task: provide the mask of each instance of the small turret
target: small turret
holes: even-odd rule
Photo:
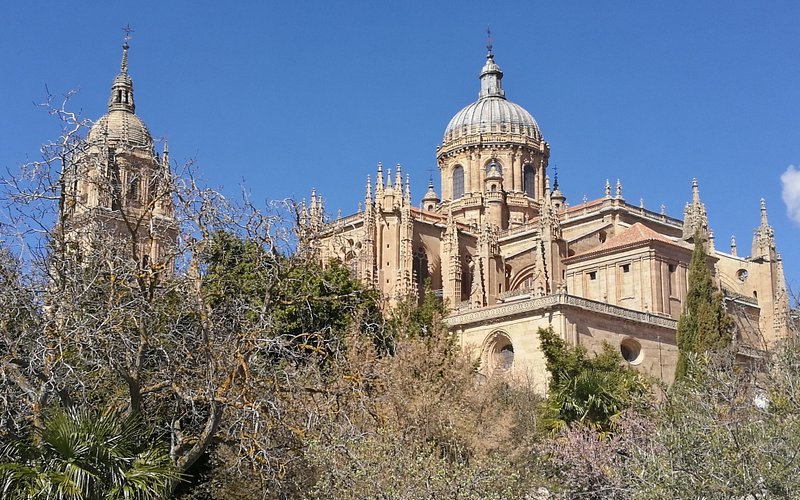
[[[431,212],[435,211],[440,202],[440,200],[437,195],[434,189],[433,180],[431,176],[428,185],[428,189],[422,199],[422,209]]]
[[[553,206],[557,211],[562,209],[565,205],[566,201],[566,197],[562,194],[559,188],[558,173],[557,168],[554,168],[554,177],[553,190],[550,198]]]

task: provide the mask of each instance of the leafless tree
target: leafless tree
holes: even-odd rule
[[[28,426],[42,426],[42,414],[51,404],[100,406],[108,411],[141,413],[170,444],[172,460],[182,472],[188,471],[214,445],[222,443],[234,450],[233,465],[245,466],[265,483],[285,475],[301,454],[291,452],[299,437],[314,428],[325,411],[331,411],[352,388],[335,387],[319,368],[321,362],[299,363],[314,353],[312,347],[298,348],[298,341],[276,330],[272,312],[275,302],[269,291],[282,274],[281,266],[298,265],[280,257],[293,239],[292,226],[283,224],[294,205],[282,201],[259,211],[249,199],[233,204],[219,192],[202,186],[190,164],[157,179],[136,210],[125,210],[127,194],[113,174],[97,175],[99,169],[82,167],[81,161],[105,161],[109,158],[91,159],[91,146],[82,138],[90,122],[67,110],[69,94],[58,104],[51,96],[44,107],[63,124],[60,138],[42,147],[41,157],[2,177],[2,247],[0,263],[0,438],[22,433]],[[258,245],[264,293],[258,300],[234,300],[222,308],[211,307],[214,299],[203,286],[208,270],[204,257],[215,234],[223,231]],[[114,197],[108,210],[88,209],[74,187],[92,182],[98,195]],[[151,260],[148,245],[175,229],[168,251]],[[158,222],[154,214],[165,199],[171,206],[171,218]],[[337,349],[321,349],[314,347],[326,357],[345,356]]]

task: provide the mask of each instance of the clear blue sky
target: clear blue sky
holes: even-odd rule
[[[748,254],[761,196],[765,198],[790,285],[800,290],[800,232],[781,199],[781,175],[792,165],[800,165],[800,2],[640,2],[524,2],[374,2],[222,2],[218,1],[40,2],[4,2],[0,10],[0,110],[0,169],[37,156],[38,145],[58,132],[55,122],[31,104],[43,98],[45,85],[55,92],[81,88],[72,105],[87,117],[98,118],[105,110],[108,88],[119,67],[121,27],[128,23],[134,28],[128,68],[135,82],[137,111],[155,137],[168,137],[173,160],[195,159],[209,183],[234,195],[243,183],[255,199],[302,198],[315,186],[325,195],[328,212],[352,213],[363,196],[364,179],[380,160],[387,166],[400,162],[412,177],[413,197],[420,199],[435,163],[434,150],[451,115],[476,98],[487,24],[493,28],[496,60],[503,70],[507,97],[532,112],[551,147],[551,166],[558,163],[561,186],[571,204],[601,196],[605,179],[621,179],[625,198],[655,210],[663,203],[669,215],[681,216],[693,176],[697,177],[718,248],[727,249],[730,236],[736,234],[740,255]]]

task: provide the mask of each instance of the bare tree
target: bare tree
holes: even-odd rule
[[[301,265],[284,255],[291,244],[291,226],[283,223],[294,205],[284,202],[272,204],[263,212],[247,199],[236,205],[214,190],[202,187],[190,164],[148,182],[148,196],[138,198],[132,210],[131,191],[112,168],[115,152],[102,151],[81,137],[90,122],[66,111],[69,95],[55,108],[50,97],[45,107],[61,121],[62,136],[42,148],[42,158],[3,178],[3,249],[0,255],[0,404],[1,434],[20,434],[30,425],[42,427],[42,412],[51,404],[100,406],[116,412],[142,414],[170,444],[172,460],[185,473],[216,444],[223,443],[235,450],[235,462],[246,466],[266,483],[282,476],[299,457],[297,437],[316,425],[320,409],[342,396],[319,367],[329,359],[344,356],[339,345],[327,329],[286,333],[274,316],[276,308],[297,302],[313,311],[313,296],[274,297],[281,280],[302,279],[291,271]],[[227,290],[210,290],[210,250],[218,234],[229,234],[253,246],[249,270],[258,274],[258,294],[236,294],[236,282]],[[89,192],[108,199],[104,209],[94,208],[79,186],[93,186]],[[152,242],[163,241],[166,233],[170,248],[153,258]],[[359,316],[359,290],[352,290],[352,317]],[[298,406],[314,405],[296,419]],[[168,204],[171,217],[156,217]],[[291,397],[300,392],[308,397],[301,403]]]

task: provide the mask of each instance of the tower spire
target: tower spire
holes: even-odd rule
[[[120,73],[125,74],[127,73],[127,52],[129,48],[129,44],[128,43],[131,38],[131,35],[134,31],[128,23],[127,25],[121,29],[124,33],[123,40],[123,46],[122,44],[123,51],[120,69]]]
[[[687,203],[684,208],[684,216],[682,238],[687,241],[692,239],[699,232],[702,239],[707,242],[709,238],[709,231],[707,217],[704,205],[700,200],[698,184],[696,178],[693,178],[691,188],[691,203]]]
[[[762,197],[760,201],[760,224],[754,231],[751,253],[751,258],[756,259],[775,260],[776,254],[773,229],[768,224],[765,201]]]

